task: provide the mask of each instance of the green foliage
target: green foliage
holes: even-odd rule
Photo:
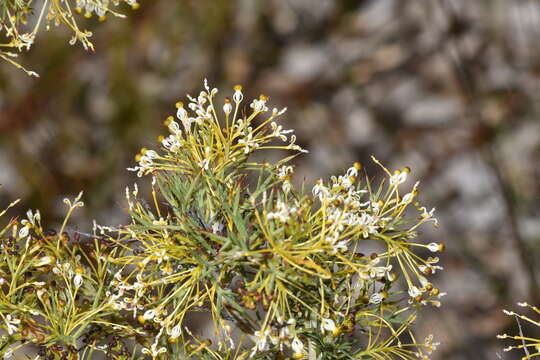
[[[143,149],[137,156],[138,165],[131,169],[141,176],[151,175],[151,198],[140,198],[137,184],[125,190],[131,223],[115,228],[96,225],[87,242],[67,238],[64,228],[73,209],[81,205],[79,197],[69,205],[68,215],[58,234],[45,234],[32,213],[22,222],[12,221],[8,227],[25,249],[18,258],[3,258],[4,295],[0,312],[10,336],[5,339],[4,354],[30,343],[39,345],[48,354],[68,354],[74,358],[90,358],[94,351],[104,351],[109,358],[122,359],[145,356],[154,359],[303,359],[400,359],[427,358],[437,345],[430,337],[417,342],[410,329],[423,305],[439,305],[442,294],[427,278],[440,268],[437,258],[423,255],[444,250],[443,244],[415,242],[418,227],[428,222],[437,225],[432,213],[417,202],[418,184],[404,194],[401,188],[411,170],[407,168],[390,172],[375,159],[387,177],[376,186],[361,174],[361,165],[356,163],[340,176],[318,181],[309,192],[296,189],[290,181],[295,168],[288,163],[304,150],[297,143],[292,130],[285,130],[276,121],[286,110],[268,109],[265,94],[244,107],[242,88],[236,85],[231,99],[226,98],[219,108],[216,104],[217,89],[206,88],[186,106],[178,102],[176,119],[171,116],[164,122],[171,134],[160,137],[160,150]],[[187,318],[197,312],[211,315],[214,335],[207,337],[189,330]],[[261,161],[277,151],[290,151],[296,153],[273,163]],[[21,274],[34,268],[39,270],[30,284]],[[21,303],[21,294],[27,286],[35,290]],[[22,331],[22,322],[37,331]]]

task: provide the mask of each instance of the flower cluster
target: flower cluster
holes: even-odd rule
[[[243,97],[242,86],[236,86],[233,97],[234,107],[230,99],[226,98],[223,105],[222,114],[214,105],[214,98],[218,91],[215,87],[211,89],[205,80],[205,89],[201,91],[197,97],[188,96],[189,102],[186,109],[183,102],[178,102],[176,117],[170,116],[163,122],[170,132],[169,136],[160,136],[159,140],[163,148],[161,153],[143,148],[136,158],[139,165],[129,170],[136,171],[139,177],[157,170],[194,174],[202,170],[214,173],[245,166],[246,160],[255,150],[276,149],[292,150],[302,152],[308,152],[296,144],[296,136],[292,134],[293,130],[284,130],[276,125],[275,120],[286,112],[286,108],[279,110],[275,107],[271,112],[266,105],[269,97],[262,95],[251,102],[250,106],[253,110],[249,116],[238,117],[242,108]],[[254,129],[253,122],[260,117],[265,117]],[[284,145],[271,144],[275,139],[288,144]],[[224,116],[224,128],[221,128],[220,115]],[[282,170],[282,177],[286,176],[290,170]]]
[[[125,16],[112,9],[124,2],[136,10],[140,4],[135,0],[48,0],[37,2],[29,0],[4,0],[0,10],[0,32],[6,40],[0,46],[0,58],[23,70],[31,76],[39,76],[35,72],[27,70],[14,60],[18,55],[15,51],[29,50],[34,43],[35,39],[44,23],[47,31],[51,25],[56,26],[63,25],[74,33],[69,43],[73,45],[79,41],[86,50],[93,50],[93,46],[90,40],[92,33],[79,27],[74,13],[84,14],[84,18],[90,18],[95,14],[100,21],[105,21],[108,14],[119,17]],[[32,26],[27,24],[28,17],[36,14],[37,20],[32,22]]]

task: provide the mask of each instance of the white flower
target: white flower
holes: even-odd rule
[[[152,224],[158,226],[167,226],[167,220],[166,220],[162,217],[160,217],[159,220],[153,220]]]
[[[276,212],[269,212],[267,215],[267,219],[271,220],[272,219],[276,219],[283,223],[285,223],[289,221],[291,213],[295,213],[298,209],[295,207],[288,207],[287,204],[280,200],[277,200],[276,206],[277,210]]]
[[[247,132],[248,131],[247,136],[244,131],[245,138],[244,139],[240,139],[238,140],[238,144],[244,144],[244,153],[247,154],[251,151],[251,149],[259,147],[259,144],[255,141],[253,139],[252,127],[248,127]]]
[[[404,195],[402,199],[402,203],[404,204],[408,203],[412,201],[414,197],[414,195],[411,191],[411,193],[408,193]]]
[[[322,180],[318,180],[312,189],[312,192],[314,196],[319,198],[320,202],[321,201],[325,198],[329,197],[330,193],[329,194],[329,189],[324,185]]]
[[[440,244],[433,242],[431,243],[429,243],[426,247],[432,252],[436,252],[445,250],[444,249],[444,244]]]
[[[254,111],[256,113],[268,111],[268,106],[267,108],[266,103],[268,99],[268,97],[264,95],[260,95],[259,99],[254,99],[250,106]]]
[[[13,351],[11,348],[9,349],[4,353],[3,358],[3,359],[8,360],[6,359],[11,359],[13,356]]]
[[[296,337],[292,340],[291,347],[294,353],[294,358],[299,359],[303,357],[303,353],[304,347],[303,343]]]
[[[176,105],[177,109],[177,115],[176,113],[177,118],[182,122],[182,124],[187,133],[191,131],[191,124],[194,120],[195,119],[189,117],[188,112],[184,109],[183,104],[182,102],[178,102]],[[169,128],[173,134],[177,135],[178,137],[181,135],[181,131],[175,122],[171,120],[169,126]],[[190,103],[190,107],[193,108],[191,105],[194,105]],[[202,111],[198,110],[196,110],[200,113]],[[197,108],[196,104],[194,108]],[[174,126],[171,129],[171,125]],[[176,125],[171,124],[175,123]]]
[[[178,338],[181,334],[181,326],[179,325],[177,325],[173,327],[169,334],[170,336],[170,338],[174,339]]]
[[[9,335],[12,335],[20,330],[17,325],[18,325],[21,323],[20,319],[17,319],[9,314],[7,315],[6,316],[4,320],[5,320],[7,326],[7,330]]]
[[[298,145],[295,144],[296,140],[296,136],[293,134],[294,135],[291,135],[289,146],[288,144],[287,149],[289,149],[302,152],[304,153],[308,153],[308,151],[304,149],[303,149]]]
[[[177,104],[177,118],[183,122],[188,118],[188,114],[186,110],[184,108],[182,103],[180,102],[178,103]]]
[[[173,134],[179,136],[181,135],[181,130],[179,124],[175,121],[173,120],[169,123],[168,127],[169,131]],[[180,109],[178,110],[182,110],[184,109]]]
[[[287,111],[287,107],[284,108],[280,110],[276,109],[278,108],[273,108],[272,113],[272,117],[275,117],[280,116],[286,112]]]
[[[408,293],[411,298],[417,298],[417,297],[422,295],[422,291],[421,291],[415,286],[410,286],[408,290]]]
[[[282,318],[279,315],[276,319],[277,321],[281,326],[280,330],[278,335],[279,339],[288,339],[290,335],[294,332],[296,321],[294,318],[289,319],[288,321],[284,323]]]
[[[282,190],[283,190],[285,194],[287,194],[289,193],[291,189],[291,185],[290,181],[287,180],[283,182],[282,186]]]
[[[381,303],[384,298],[384,296],[380,293],[375,293],[370,296],[369,302],[373,304],[377,304]]]
[[[164,148],[174,153],[179,151],[181,147],[181,144],[178,138],[179,135],[175,136],[174,135],[170,135],[162,140],[162,144]]]
[[[369,273],[370,277],[376,279],[380,279],[386,276],[388,277],[392,269],[392,265],[387,265],[389,266],[383,266],[375,267],[377,266],[372,267],[369,269]],[[379,261],[379,258],[375,259]]]
[[[287,141],[287,136],[285,135],[291,133],[295,130],[289,129],[291,130],[284,130],[282,126],[283,125],[277,125],[276,122],[271,122],[271,127],[273,131],[271,136],[278,137],[283,141]]]
[[[339,331],[339,330],[332,319],[323,318],[322,320],[321,327],[321,332],[324,334],[325,331],[329,331],[333,333],[335,336]]]
[[[35,226],[41,219],[40,211],[38,210],[37,209],[35,213],[30,209],[26,212],[28,220],[22,220],[21,223],[24,224],[28,223],[28,221],[31,225]]]
[[[353,176],[356,177],[358,176],[358,171],[360,170],[361,166],[359,163],[355,163],[354,166],[349,168],[346,173],[346,176],[349,177]]]
[[[22,227],[21,228],[18,235],[20,239],[21,238],[25,238],[29,233],[29,226],[26,226],[26,225]]]
[[[335,254],[342,251],[346,251],[348,249],[347,245],[349,241],[350,240],[342,240],[337,243],[332,245],[333,249],[333,254]]]
[[[76,274],[74,277],[74,284],[77,288],[81,286],[83,282],[83,278],[80,274]]]
[[[429,335],[425,338],[424,343],[425,348],[426,346],[426,351],[427,355],[428,355],[432,354],[433,350],[434,352],[440,344],[439,342],[433,342],[433,335]]]
[[[223,109],[224,113],[228,116],[232,111],[233,108],[231,103],[229,99],[226,99],[225,102],[224,106],[223,104]]]
[[[428,212],[426,208],[425,207],[421,207],[420,210],[422,211],[421,216],[424,221],[432,221],[434,224],[434,226],[438,226],[438,221],[437,219],[433,217],[435,209],[436,208],[433,208]]]
[[[395,186],[399,185],[405,182],[407,178],[407,176],[410,171],[410,170],[405,169],[401,171],[400,170],[396,170],[392,176],[390,178],[390,185]]]
[[[203,160],[199,162],[198,161],[198,165],[201,169],[205,170],[208,170],[209,168],[209,159],[205,159]]]
[[[429,265],[419,265],[418,267],[421,272],[427,275],[431,275],[436,273],[436,270],[443,270],[443,267],[437,265],[433,265],[427,264]]]
[[[220,222],[214,222],[212,225],[212,232],[215,233],[219,233],[224,229],[224,225]]]
[[[168,352],[166,351],[168,350],[164,347],[162,347],[158,348],[158,346],[156,342],[152,344],[153,345],[149,348],[144,348],[142,349],[142,353],[145,354],[152,356],[153,359],[157,358],[160,354]]]
[[[238,104],[239,103],[243,100],[242,87],[241,85],[237,85],[233,87],[235,91],[233,95],[233,101]]]
[[[281,167],[280,167],[278,172],[278,176],[280,179],[284,179],[288,177],[288,175],[293,173],[293,167],[291,166],[283,166]]]
[[[267,339],[270,334],[270,332],[267,328],[266,330],[257,331],[256,330],[254,334],[255,338],[255,347],[253,351],[252,350],[252,355],[258,351],[263,351],[268,349],[268,344],[269,346]]]
[[[64,198],[63,201],[63,202],[71,208],[83,207],[84,206],[84,202],[80,201],[81,198],[83,194],[83,192],[81,191],[74,200],[73,204],[68,198]]]
[[[153,319],[156,315],[156,311],[154,310],[148,310],[143,314],[143,318],[146,320],[150,320]]]

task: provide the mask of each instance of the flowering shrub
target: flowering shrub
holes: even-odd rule
[[[155,150],[142,149],[133,170],[141,177],[151,176],[151,197],[140,197],[137,184],[125,190],[131,223],[117,227],[94,225],[94,234],[67,235],[64,224],[58,233],[42,231],[38,214],[29,213],[25,221],[12,220],[1,234],[4,248],[15,254],[3,252],[0,312],[6,332],[1,351],[7,359],[29,343],[41,347],[36,359],[90,358],[94,352],[105,352],[110,359],[141,357],[156,359],[277,359],[291,356],[296,359],[427,359],[437,345],[430,336],[418,342],[410,329],[423,305],[440,306],[440,297],[445,295],[428,280],[440,268],[437,257],[427,255],[445,250],[443,244],[416,242],[417,229],[425,223],[437,224],[432,211],[417,202],[418,182],[408,192],[401,189],[411,170],[407,168],[391,172],[373,158],[387,176],[377,185],[363,175],[357,162],[341,175],[318,181],[310,190],[296,189],[291,182],[295,167],[289,161],[307,151],[297,144],[293,130],[286,130],[276,122],[287,110],[269,109],[265,94],[245,106],[241,85],[235,87],[231,97],[218,106],[216,97],[217,91],[206,84],[197,97],[188,97],[188,104],[177,103],[177,113],[164,121],[170,133],[159,138],[160,148]],[[210,339],[189,329],[187,315],[199,312],[210,315],[214,332]],[[294,152],[274,163],[260,161],[268,150]],[[73,209],[81,205],[79,197],[69,204],[68,218]]]
[[[0,352],[5,360],[23,358],[21,354],[28,350],[28,345],[38,346],[36,359],[91,359],[95,352],[105,352],[110,356],[128,353],[124,341],[136,333],[116,310],[108,294],[113,286],[113,276],[120,267],[107,259],[119,250],[93,237],[82,240],[79,233],[69,234],[65,230],[66,221],[58,232],[42,229],[40,212],[28,211],[27,218],[20,221],[14,219],[1,231],[0,306],[0,319],[5,332],[0,338]],[[65,202],[69,207],[67,219],[74,209],[83,205],[80,194],[73,203],[66,198]]]
[[[48,31],[51,24],[55,26],[63,25],[73,32],[70,45],[80,42],[86,50],[93,50],[93,46],[90,40],[92,33],[79,27],[75,14],[82,14],[86,18],[90,18],[95,14],[100,21],[105,21],[108,14],[123,17],[123,15],[113,10],[112,5],[117,6],[121,3],[126,3],[136,10],[139,6],[137,0],[47,0],[40,1],[24,0],[3,0],[0,4],[0,31],[4,39],[0,47],[0,58],[12,64],[33,76],[39,76],[35,72],[27,70],[12,59],[18,55],[14,51],[30,50],[43,23]],[[32,25],[28,25],[28,17],[36,17],[31,21]]]

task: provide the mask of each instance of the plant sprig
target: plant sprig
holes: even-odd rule
[[[71,46],[79,41],[86,50],[95,50],[91,40],[92,32],[81,28],[77,19],[77,14],[81,14],[89,20],[95,14],[100,21],[105,21],[109,14],[118,17],[125,17],[112,8],[124,2],[136,10],[139,6],[137,0],[14,0],[3,0],[0,5],[0,33],[3,38],[0,42],[0,58],[22,70],[31,76],[40,76],[35,72],[27,69],[15,60],[19,53],[32,47],[38,34],[44,25],[46,30],[49,30],[51,25],[56,26],[64,26],[73,34],[69,42]],[[29,18],[33,19],[29,25]]]

